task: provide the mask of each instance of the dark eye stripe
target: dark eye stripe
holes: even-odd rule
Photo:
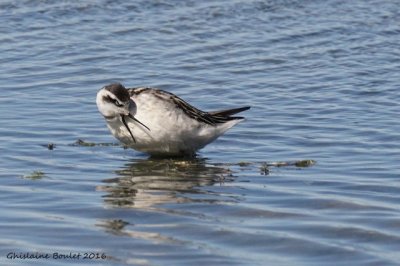
[[[117,101],[119,100],[114,99],[109,96],[106,96],[102,99],[104,99],[104,101],[115,104],[117,107],[122,107],[125,106]]]
[[[117,100],[114,100],[114,104],[119,107],[123,107],[124,105],[119,103]]]

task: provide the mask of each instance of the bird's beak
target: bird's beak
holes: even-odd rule
[[[128,114],[126,115],[134,121],[141,125],[145,128],[150,131],[150,129],[136,118],[134,117],[135,113],[136,115],[137,107],[135,103],[132,99],[130,99],[128,105]]]
[[[121,114],[121,118],[124,125],[130,134],[135,144],[136,142],[136,141],[127,123],[126,122],[125,118],[128,117],[138,123],[144,127],[148,130],[150,131],[150,129],[145,125],[137,119],[130,113],[127,115]]]
[[[150,131],[150,129],[145,125],[137,119],[130,113],[129,113],[128,117],[130,118],[144,127],[148,130]]]
[[[135,144],[136,142],[136,141],[132,133],[125,120],[125,118],[126,116],[122,114],[121,113],[121,118],[124,125],[130,134],[134,142]]]

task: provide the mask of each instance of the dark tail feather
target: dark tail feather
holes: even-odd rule
[[[245,107],[230,109],[217,111],[209,112],[210,115],[216,116],[220,116],[227,117],[244,111],[250,109],[250,106],[245,106]]]

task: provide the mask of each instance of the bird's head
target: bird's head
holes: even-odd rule
[[[107,119],[114,119],[120,117],[124,125],[127,129],[132,137],[135,142],[135,140],[126,122],[126,117],[130,118],[144,127],[149,130],[150,129],[134,117],[136,113],[137,109],[135,102],[131,99],[128,91],[123,85],[119,83],[114,83],[116,84],[111,84],[104,87],[97,93],[96,102],[98,109],[103,116]]]
[[[123,115],[124,116],[128,116],[131,114],[133,117],[136,113],[136,104],[131,100],[127,89],[122,85],[118,83],[113,84],[103,87],[97,94],[96,103],[98,108],[100,112],[104,117],[109,119]]]

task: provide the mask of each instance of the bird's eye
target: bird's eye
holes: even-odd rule
[[[123,104],[122,104],[116,99],[109,96],[106,96],[103,98],[105,102],[111,103],[118,107],[122,107],[125,105]]]
[[[123,107],[124,105],[118,102],[118,100],[114,100],[114,104],[118,107]]]

